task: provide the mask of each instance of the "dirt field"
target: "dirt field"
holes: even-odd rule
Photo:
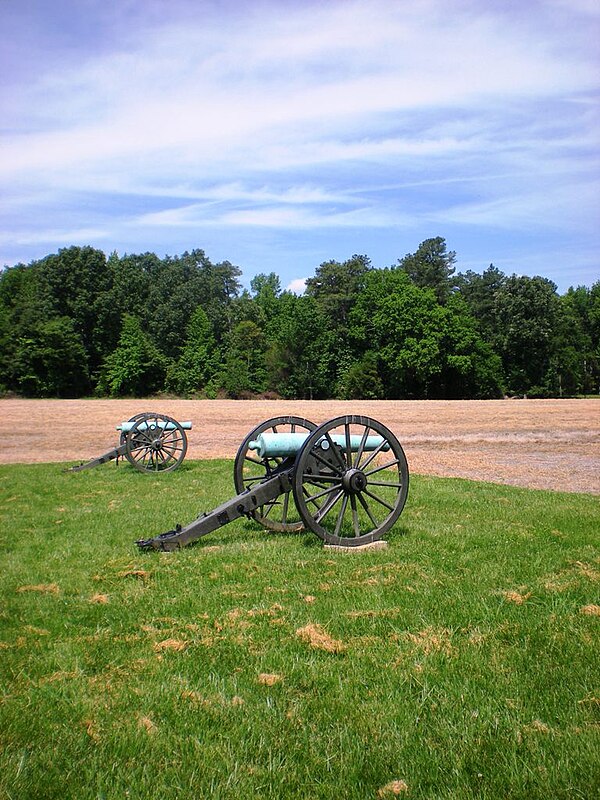
[[[181,421],[192,420],[194,428],[189,434],[188,458],[234,457],[240,442],[252,427],[268,418],[291,413],[319,423],[338,415],[351,413],[371,416],[390,427],[404,447],[412,473],[459,477],[530,487],[600,494],[600,400],[421,401],[316,401],[68,400],[29,400],[1,399],[0,406],[5,433],[0,455],[0,463],[17,463],[81,461],[103,453],[119,442],[115,424],[143,410],[169,414]]]

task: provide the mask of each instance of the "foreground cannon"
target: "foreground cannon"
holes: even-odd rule
[[[79,471],[97,466],[114,459],[126,458],[132,466],[144,472],[165,472],[174,470],[181,464],[187,451],[187,437],[185,431],[192,428],[192,422],[179,422],[169,416],[152,412],[144,412],[135,415],[125,422],[120,423],[116,428],[121,432],[119,445],[100,456],[73,467],[68,471]]]
[[[308,420],[293,416],[281,416],[266,421],[250,432],[240,446],[234,462],[234,482],[237,495],[184,527],[179,526],[155,537],[136,541],[140,549],[170,551],[178,549],[243,516],[251,518],[270,530],[288,532],[309,529],[330,545],[357,546],[376,541],[394,525],[402,511],[408,494],[409,474],[405,454],[395,435],[381,423],[364,416],[342,416],[318,426]]]

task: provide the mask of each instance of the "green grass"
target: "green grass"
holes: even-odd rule
[[[384,551],[346,554],[327,551],[313,534],[274,535],[243,519],[176,554],[139,553],[132,542],[184,523],[232,495],[232,464],[221,461],[186,462],[176,473],[155,477],[113,463],[88,472],[65,474],[58,465],[0,467],[0,592],[0,799],[50,798],[375,798],[396,795],[380,790],[394,780],[402,798],[592,798],[599,793],[600,691],[598,670],[600,505],[596,497],[525,490],[457,480],[413,477],[407,506]]]

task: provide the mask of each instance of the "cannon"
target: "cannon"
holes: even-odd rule
[[[135,415],[128,420],[119,424],[116,428],[120,433],[119,445],[100,456],[73,467],[69,471],[79,471],[97,466],[114,459],[125,458],[137,469],[144,472],[167,472],[176,469],[182,462],[187,451],[187,437],[185,431],[192,428],[192,422],[179,422],[168,415],[151,412],[144,412]]]
[[[136,543],[141,550],[174,551],[245,515],[270,530],[291,533],[309,529],[329,545],[356,546],[377,541],[395,524],[403,510],[408,493],[409,477],[408,465],[401,444],[392,432],[377,420],[363,416],[347,415],[335,418],[319,426],[306,419],[294,416],[280,416],[265,421],[251,431],[240,445],[234,463],[234,483],[237,495],[184,527],[177,525],[174,529],[148,539],[140,539]]]

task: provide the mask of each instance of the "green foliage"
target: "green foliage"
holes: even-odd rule
[[[372,267],[369,260],[365,255],[354,255],[352,258],[342,263],[333,260],[322,264],[315,270],[315,276],[306,280],[306,295],[315,299],[319,308],[328,320],[332,330],[341,332],[344,339],[350,313],[364,286],[365,277]]]
[[[120,258],[117,253],[112,253],[107,262],[111,273],[111,300],[113,308],[119,319],[125,314],[129,313],[142,319],[146,319],[146,311],[150,304],[150,291],[151,285],[160,268],[160,260],[154,253],[148,253],[137,255],[125,255]],[[120,332],[117,328],[116,341]]]
[[[332,336],[325,317],[314,298],[307,296],[298,297],[292,294],[287,293],[282,296],[279,315],[271,331],[270,348],[267,354],[267,360],[269,371],[269,385],[285,398],[316,399],[328,397],[333,393],[332,366]]]
[[[507,276],[491,264],[481,275],[472,271],[454,276],[456,255],[441,236],[425,240],[390,269],[375,269],[365,255],[323,262],[306,281],[306,294],[300,298],[283,291],[276,273],[258,273],[243,292],[240,283],[241,270],[228,261],[213,264],[201,248],[162,258],[153,253],[108,256],[91,247],[70,247],[27,266],[20,264],[0,272],[0,391],[39,396],[132,393],[167,390],[176,394],[241,397],[270,391],[288,398],[367,397],[406,397],[487,398],[509,393],[549,396],[592,394],[600,392],[600,286],[570,288],[562,297],[547,279]],[[136,345],[120,342],[127,316],[139,320]],[[64,359],[65,375],[58,366]]]
[[[442,344],[446,362],[437,391],[438,398],[497,398],[502,395],[503,385],[503,373],[501,360],[489,343],[484,340],[479,331],[476,320],[472,317],[465,302],[457,295],[450,296],[444,309],[444,318],[442,323],[445,333]]]
[[[273,272],[268,274],[260,273],[251,279],[250,285],[255,297],[265,294],[269,294],[276,297],[281,293],[281,287],[280,278]]]
[[[279,279],[273,272],[268,275],[260,274],[251,280],[251,286],[254,297],[244,292],[237,302],[236,321],[251,320],[266,334],[265,345],[268,337],[269,331],[276,330],[276,323],[282,305],[280,283]]]
[[[7,268],[0,273],[0,306],[3,310],[13,329],[30,326],[38,322],[41,316],[48,316],[50,312],[48,303],[39,285],[38,272],[34,268],[19,264],[11,268]]]
[[[104,253],[91,247],[72,247],[59,250],[58,254],[49,256],[39,262],[37,273],[40,290],[46,300],[49,316],[67,317],[71,319],[75,330],[80,337],[87,354],[90,371],[95,373],[104,358],[110,351],[112,342],[107,333],[107,320],[111,320],[111,275]]]
[[[265,390],[266,371],[264,334],[256,323],[250,320],[242,320],[235,325],[228,337],[227,344],[227,354],[221,378],[222,385],[229,397],[236,399],[248,393],[259,392]]]
[[[142,397],[157,391],[163,386],[167,364],[164,358],[149,337],[142,329],[140,321],[136,316],[125,315],[118,347],[105,359],[99,385],[101,393],[108,393],[111,397],[130,396]]]
[[[356,399],[375,400],[384,398],[384,387],[378,371],[378,357],[373,351],[367,351],[360,360],[353,362],[343,377],[341,395],[344,399]]]
[[[23,393],[24,389],[19,379],[21,371],[14,368],[18,350],[23,348],[23,341],[32,338],[38,338],[38,330],[41,321],[48,317],[49,310],[39,286],[37,273],[34,269],[19,264],[0,272],[0,384],[1,388]],[[44,375],[31,375],[33,382],[37,384],[45,383]]]
[[[166,382],[168,390],[184,396],[194,394],[204,389],[213,376],[215,370],[216,354],[215,342],[209,320],[203,308],[199,305],[192,315],[188,326],[185,344],[178,360],[168,368]]]
[[[351,336],[357,349],[374,349],[379,353],[380,371],[386,397],[397,398],[482,397],[499,396],[501,378],[499,361],[481,339],[474,320],[470,316],[465,305],[459,298],[451,297],[444,306],[437,303],[433,290],[417,287],[402,270],[377,270],[368,275],[365,290],[358,300],[352,318]]]
[[[559,298],[560,308],[555,347],[552,357],[551,368],[554,384],[558,386],[558,394],[591,394],[597,389],[597,378],[600,373],[600,328],[595,321],[595,315],[600,315],[600,282],[590,289],[584,287],[570,288],[566,294]]]
[[[77,474],[63,472],[60,465],[0,466],[0,684],[0,797],[22,799],[175,798],[350,800],[385,797],[379,790],[394,781],[404,781],[406,798],[507,798],[523,800],[590,798],[598,796],[597,603],[600,509],[595,497],[415,476],[402,518],[390,533],[388,550],[350,555],[325,551],[314,534],[274,535],[243,518],[215,532],[195,546],[172,554],[138,553],[132,540],[172,528],[231,497],[231,463],[219,461],[187,462],[176,472],[157,480],[121,463]]]
[[[546,278],[514,275],[506,279],[495,295],[495,313],[497,320],[496,349],[503,362],[508,390],[514,393],[551,394],[551,362],[558,325],[559,301],[555,285]]]
[[[12,376],[12,381],[26,397],[58,397],[67,398],[78,397],[88,391],[90,387],[86,353],[79,335],[74,329],[73,321],[67,317],[60,317],[37,323],[29,327],[27,334],[18,338],[9,369]]]
[[[487,342],[493,342],[498,333],[498,320],[495,307],[496,299],[496,294],[504,285],[507,277],[491,263],[490,266],[480,274],[470,271],[458,275],[456,280],[461,295],[467,303],[471,313],[478,322],[481,333]]]
[[[446,241],[441,237],[428,239],[421,243],[414,254],[408,254],[398,261],[399,268],[408,275],[415,285],[422,288],[429,288],[433,290],[438,301],[443,304],[449,296],[454,284],[451,278],[455,271],[456,252],[447,250]]]
[[[168,257],[154,266],[149,284],[148,298],[143,319],[147,330],[151,332],[156,343],[164,354],[175,359],[180,353],[182,339],[194,311],[200,304],[204,309],[211,324],[215,339],[219,344],[231,327],[230,308],[232,300],[237,296],[241,271],[228,262],[213,265],[202,250],[196,249],[179,257]]]
[[[419,397],[428,397],[442,371],[442,339],[445,334],[444,316],[431,291],[421,289],[413,285],[406,284],[401,291],[382,296],[372,316],[372,324],[384,370],[388,390],[392,397],[412,396]]]

